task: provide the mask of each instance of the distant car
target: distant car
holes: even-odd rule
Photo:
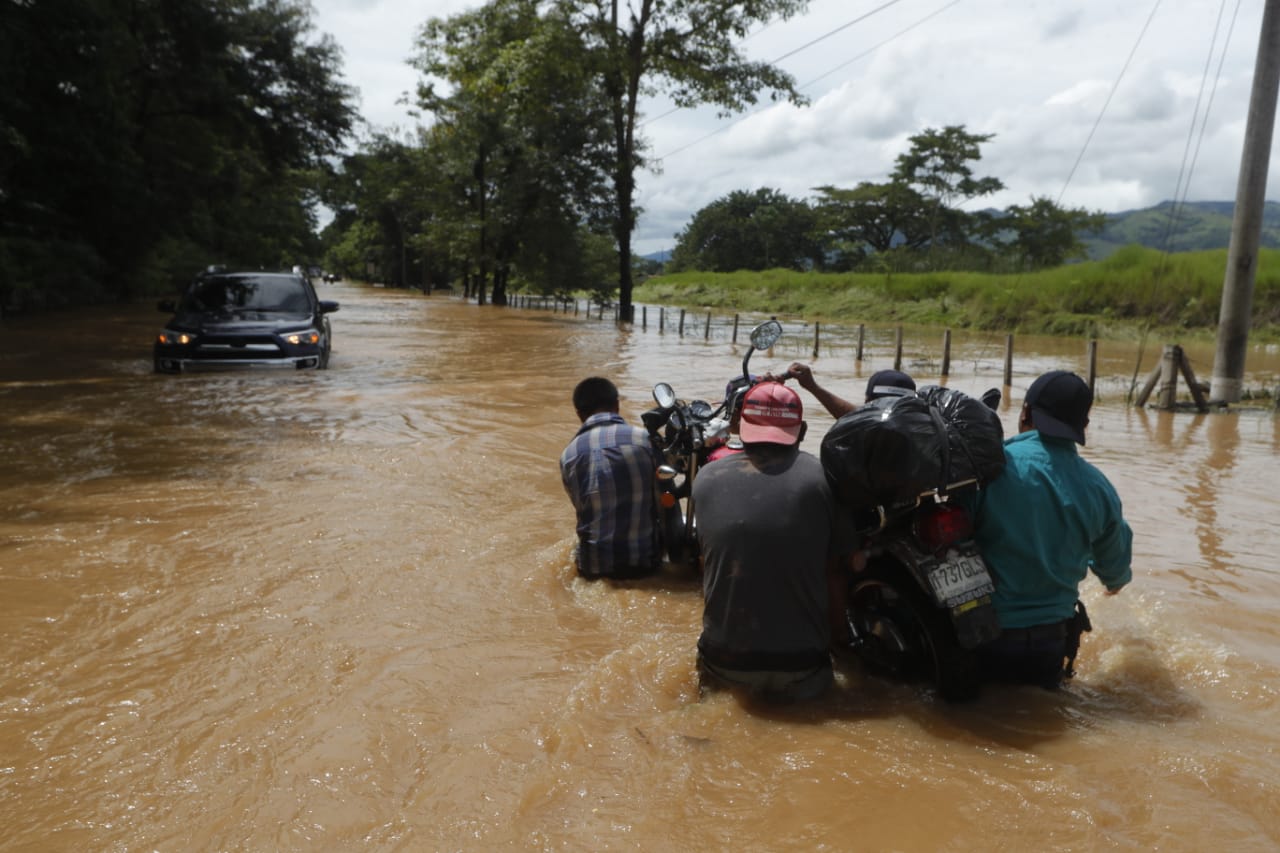
[[[293,366],[297,368],[326,368],[332,347],[329,314],[339,310],[338,302],[320,300],[307,277],[292,273],[234,272],[205,272],[190,285],[176,306],[171,300],[158,303],[159,310],[174,313],[152,346],[155,371],[175,374],[192,367],[248,365]]]

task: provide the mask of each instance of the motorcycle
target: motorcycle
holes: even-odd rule
[[[749,362],[754,351],[771,348],[782,335],[782,325],[772,318],[754,327],[750,334],[750,344],[742,361],[742,374],[731,381],[724,400],[716,408],[704,400],[696,399],[687,401],[679,398],[670,384],[661,381],[654,386],[653,395],[657,407],[644,413],[641,418],[662,460],[657,472],[662,534],[668,560],[673,563],[697,564],[696,518],[691,489],[698,472],[719,448],[732,447],[731,429],[746,393],[757,379],[749,373]]]
[[[994,590],[993,578],[973,540],[973,522],[964,500],[965,493],[979,488],[983,478],[973,477],[917,493],[913,496],[855,512],[866,549],[867,564],[850,579],[846,611],[851,653],[872,671],[902,681],[924,681],[949,702],[975,698],[980,688],[975,648],[999,636],[999,627],[991,597]],[[995,388],[980,399],[987,409],[994,409],[1000,394]],[[994,423],[996,446],[986,452],[999,452],[998,418]],[[973,414],[977,400],[965,399]]]

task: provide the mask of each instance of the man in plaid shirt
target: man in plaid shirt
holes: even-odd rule
[[[573,393],[573,403],[582,426],[561,455],[560,464],[563,484],[576,511],[578,540],[576,563],[579,574],[588,578],[632,578],[653,574],[660,566],[660,545],[656,514],[656,472],[659,462],[646,429],[628,425],[619,413],[619,394],[613,382],[601,377],[590,377],[579,383]]]

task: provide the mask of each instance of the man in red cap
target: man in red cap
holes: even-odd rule
[[[1037,378],[1028,389],[1019,418],[1019,433],[1005,441],[1006,464],[1003,473],[977,494],[975,539],[997,582],[993,600],[1002,629],[1001,636],[979,650],[986,673],[993,680],[1030,683],[1056,690],[1064,676],[1070,677],[1081,631],[1089,630],[1088,617],[1078,599],[1080,585],[1091,571],[1105,585],[1107,594],[1115,594],[1131,580],[1132,532],[1123,516],[1121,502],[1112,484],[1099,470],[1079,455],[1075,446],[1084,444],[1093,395],[1085,380],[1067,371],[1053,370]]]
[[[775,381],[755,384],[743,400],[739,432],[745,451],[704,467],[692,486],[703,565],[704,608],[702,633],[698,643],[699,668],[704,685],[738,688],[763,699],[791,701],[813,698],[826,691],[833,681],[830,647],[833,627],[843,625],[844,588],[848,580],[841,557],[854,551],[855,537],[847,514],[839,510],[817,457],[798,449],[806,429],[801,401],[795,391]]]

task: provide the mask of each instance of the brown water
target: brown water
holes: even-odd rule
[[[151,374],[147,343],[164,317],[144,309],[5,322],[0,341],[0,842],[2,850],[794,850],[1275,849],[1280,845],[1280,572],[1276,567],[1280,424],[1272,410],[1208,416],[1133,411],[1121,399],[1138,361],[1134,347],[1102,346],[1099,391],[1087,454],[1114,478],[1135,531],[1135,583],[1114,599],[1085,588],[1094,624],[1068,692],[991,688],[975,705],[945,706],[919,690],[842,670],[835,695],[809,707],[767,716],[720,694],[699,702],[693,659],[701,608],[697,584],[674,576],[622,586],[579,581],[568,562],[573,516],[558,480],[556,457],[576,427],[567,393],[587,373],[613,375],[634,418],[660,379],[689,396],[715,396],[743,357],[726,328],[677,335],[635,330],[570,315],[476,306],[442,297],[335,286],[333,366],[326,372],[247,371],[164,377]],[[889,332],[880,331],[861,365],[846,342],[829,338],[815,367],[820,379],[855,399],[868,372],[887,365]],[[1048,365],[1086,369],[1080,341],[1018,340],[1017,373],[1002,414],[1009,429],[1028,381]],[[950,385],[976,393],[999,383],[1004,337],[957,337]],[[793,335],[751,363],[760,371],[810,356],[812,332],[788,321]],[[929,331],[908,347],[913,374],[934,382],[939,334]],[[1276,384],[1280,355],[1260,349],[1250,355],[1248,388]],[[1213,352],[1190,349],[1193,367],[1207,379]],[[811,413],[810,451],[831,421]]]

